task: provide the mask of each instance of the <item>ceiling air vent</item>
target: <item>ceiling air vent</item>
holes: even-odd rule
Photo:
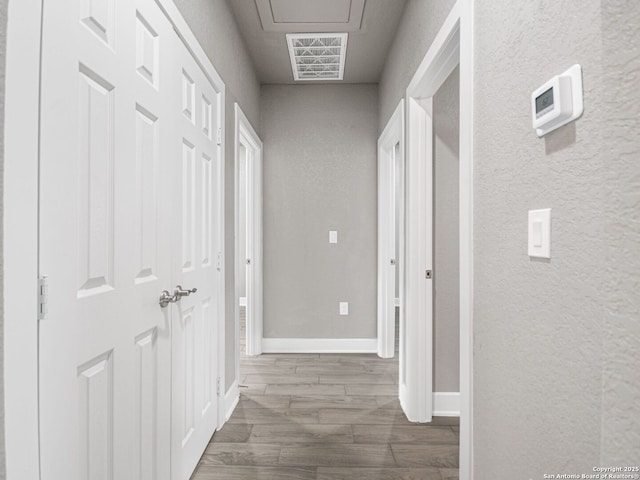
[[[311,34],[286,34],[294,78],[296,81],[343,80],[347,40],[347,33],[315,33]]]

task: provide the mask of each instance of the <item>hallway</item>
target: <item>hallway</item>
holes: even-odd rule
[[[407,421],[397,400],[398,359],[382,359],[373,354],[267,354],[257,357],[245,357],[243,348],[241,354],[241,379],[246,388],[241,388],[240,402],[230,419],[214,436],[191,480],[287,479],[294,480],[458,480],[458,418],[437,417],[432,424],[414,424]]]

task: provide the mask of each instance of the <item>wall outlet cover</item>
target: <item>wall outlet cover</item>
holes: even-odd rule
[[[349,313],[349,306],[348,302],[340,302],[339,307],[340,316],[341,315],[348,315]]]
[[[337,231],[332,231],[334,230],[330,231],[329,232],[329,243],[333,244],[337,244],[338,242],[338,238]]]

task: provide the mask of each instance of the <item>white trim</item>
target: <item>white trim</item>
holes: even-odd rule
[[[474,0],[459,0],[460,6],[460,147],[459,155],[460,175],[459,195],[460,211],[459,215],[460,259],[460,416],[460,480],[473,480],[473,299],[473,169],[474,147],[473,141],[474,119]]]
[[[433,392],[433,416],[452,417],[460,417],[460,392]]]
[[[224,420],[224,424],[228,421],[239,402],[239,385],[237,381],[234,382],[224,396],[225,413]]]
[[[262,338],[262,349],[263,353],[377,353],[377,338],[366,338],[362,339],[354,338]]]
[[[458,0],[451,11],[418,69],[407,90],[407,97],[428,98],[434,94],[459,60],[460,70],[460,150],[459,156],[460,168],[459,186],[460,204],[460,389],[459,401],[460,405],[460,480],[473,480],[473,119],[473,48],[473,22],[474,0]],[[419,306],[410,313],[410,285],[405,288],[405,304],[407,311],[415,319],[424,319]],[[411,125],[407,124],[407,149],[411,148]],[[426,405],[435,401],[433,394],[426,398],[423,394],[422,399]],[[417,277],[407,273],[407,278],[417,282]],[[422,295],[417,285],[413,285],[417,295]],[[431,381],[427,378],[425,384],[428,390],[431,386]],[[407,251],[407,266],[411,262]],[[413,247],[421,248],[419,243]],[[430,360],[427,364],[430,371]]]
[[[251,266],[246,276],[246,343],[247,355],[258,355],[262,354],[263,318],[263,238],[262,215],[262,178],[263,144],[253,127],[239,105],[235,103],[234,107],[235,115],[234,142],[234,179],[235,191],[234,202],[235,254],[236,290],[240,287],[237,285],[238,273],[241,268],[246,268],[245,257],[240,255],[239,216],[239,169],[240,161],[239,152],[241,143],[250,148],[254,155],[247,163],[246,169],[247,183],[246,193],[247,199],[247,227],[246,236],[250,252]],[[235,380],[239,381],[240,364],[239,357],[240,348],[239,301],[235,308]]]
[[[399,401],[411,421],[430,422],[433,412],[433,285],[432,276],[427,277],[426,271],[433,271],[433,96],[458,64],[460,60],[460,5],[456,2],[419,66],[406,91],[407,117],[406,204],[406,249],[405,308],[406,344],[400,355],[406,359],[406,384]]]
[[[215,87],[221,86],[223,94],[225,89],[225,84],[207,55],[178,9],[172,0],[155,0],[156,4],[158,5],[172,25],[174,29],[201,68]]]
[[[432,97],[459,62],[459,52],[460,46],[459,39],[454,38],[459,34],[460,26],[460,14],[461,8],[460,3],[465,0],[460,0],[454,5],[416,71],[407,89],[407,97],[418,95],[422,98]]]
[[[38,194],[40,49],[42,0],[22,0],[9,2],[8,13],[6,62],[4,153],[4,229],[4,261],[4,405],[6,474],[8,479],[39,480],[38,334],[36,283],[38,276]]]
[[[396,156],[389,156],[389,151],[399,144],[399,160],[402,166],[401,177],[404,173],[404,134],[404,98],[399,103],[378,140],[378,263],[377,270],[378,276],[377,317],[378,355],[382,358],[392,358],[395,353],[395,305],[400,306],[403,295],[403,283],[400,279],[399,292],[400,298],[395,298],[396,268],[400,272],[399,278],[402,279],[404,267],[404,248],[402,247],[404,238],[404,205],[400,206],[399,258],[395,259],[395,269],[390,268],[389,261],[395,257],[396,199]]]

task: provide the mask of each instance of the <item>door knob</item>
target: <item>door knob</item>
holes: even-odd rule
[[[175,294],[171,295],[169,291],[165,290],[161,293],[159,300],[159,303],[161,307],[161,308],[165,308],[169,303],[175,303],[178,299],[178,298]]]
[[[197,288],[187,289],[183,289],[181,285],[177,285],[175,290],[174,291],[174,296],[178,299],[184,296],[188,296],[192,293],[196,293],[197,292]]]

